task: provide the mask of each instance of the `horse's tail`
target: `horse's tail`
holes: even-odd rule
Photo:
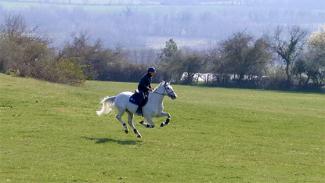
[[[107,114],[111,112],[112,108],[112,106],[114,106],[115,99],[116,97],[114,96],[112,97],[106,97],[103,99],[102,100],[100,103],[102,104],[102,107],[100,111],[96,111],[97,115],[100,116],[104,114]]]

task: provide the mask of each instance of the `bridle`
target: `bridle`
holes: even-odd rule
[[[156,91],[152,92],[163,96],[169,95],[167,96],[171,96],[171,92],[168,92],[166,88],[166,84],[164,84],[164,91],[167,91],[166,92],[168,94],[165,94],[165,92],[163,93],[160,93]]]

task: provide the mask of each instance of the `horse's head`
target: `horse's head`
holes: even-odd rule
[[[177,95],[173,89],[173,88],[170,84],[169,82],[163,81],[163,83],[162,81],[157,89],[157,91],[161,92],[163,95],[167,95],[169,97],[174,100],[175,99],[177,98]]]

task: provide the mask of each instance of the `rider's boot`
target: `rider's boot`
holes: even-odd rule
[[[142,108],[141,106],[138,106],[136,113],[139,115],[143,115]]]

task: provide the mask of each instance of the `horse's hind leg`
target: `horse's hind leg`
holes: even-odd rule
[[[127,114],[128,112],[128,123],[129,125],[137,136],[139,138],[141,138],[142,137],[138,130],[136,128],[133,122],[133,114],[132,113],[128,111]]]
[[[122,115],[123,115],[125,111],[119,109],[118,112],[117,116],[116,114],[116,119],[120,122],[123,127],[125,133],[128,133],[128,129],[126,124],[122,119]]]

